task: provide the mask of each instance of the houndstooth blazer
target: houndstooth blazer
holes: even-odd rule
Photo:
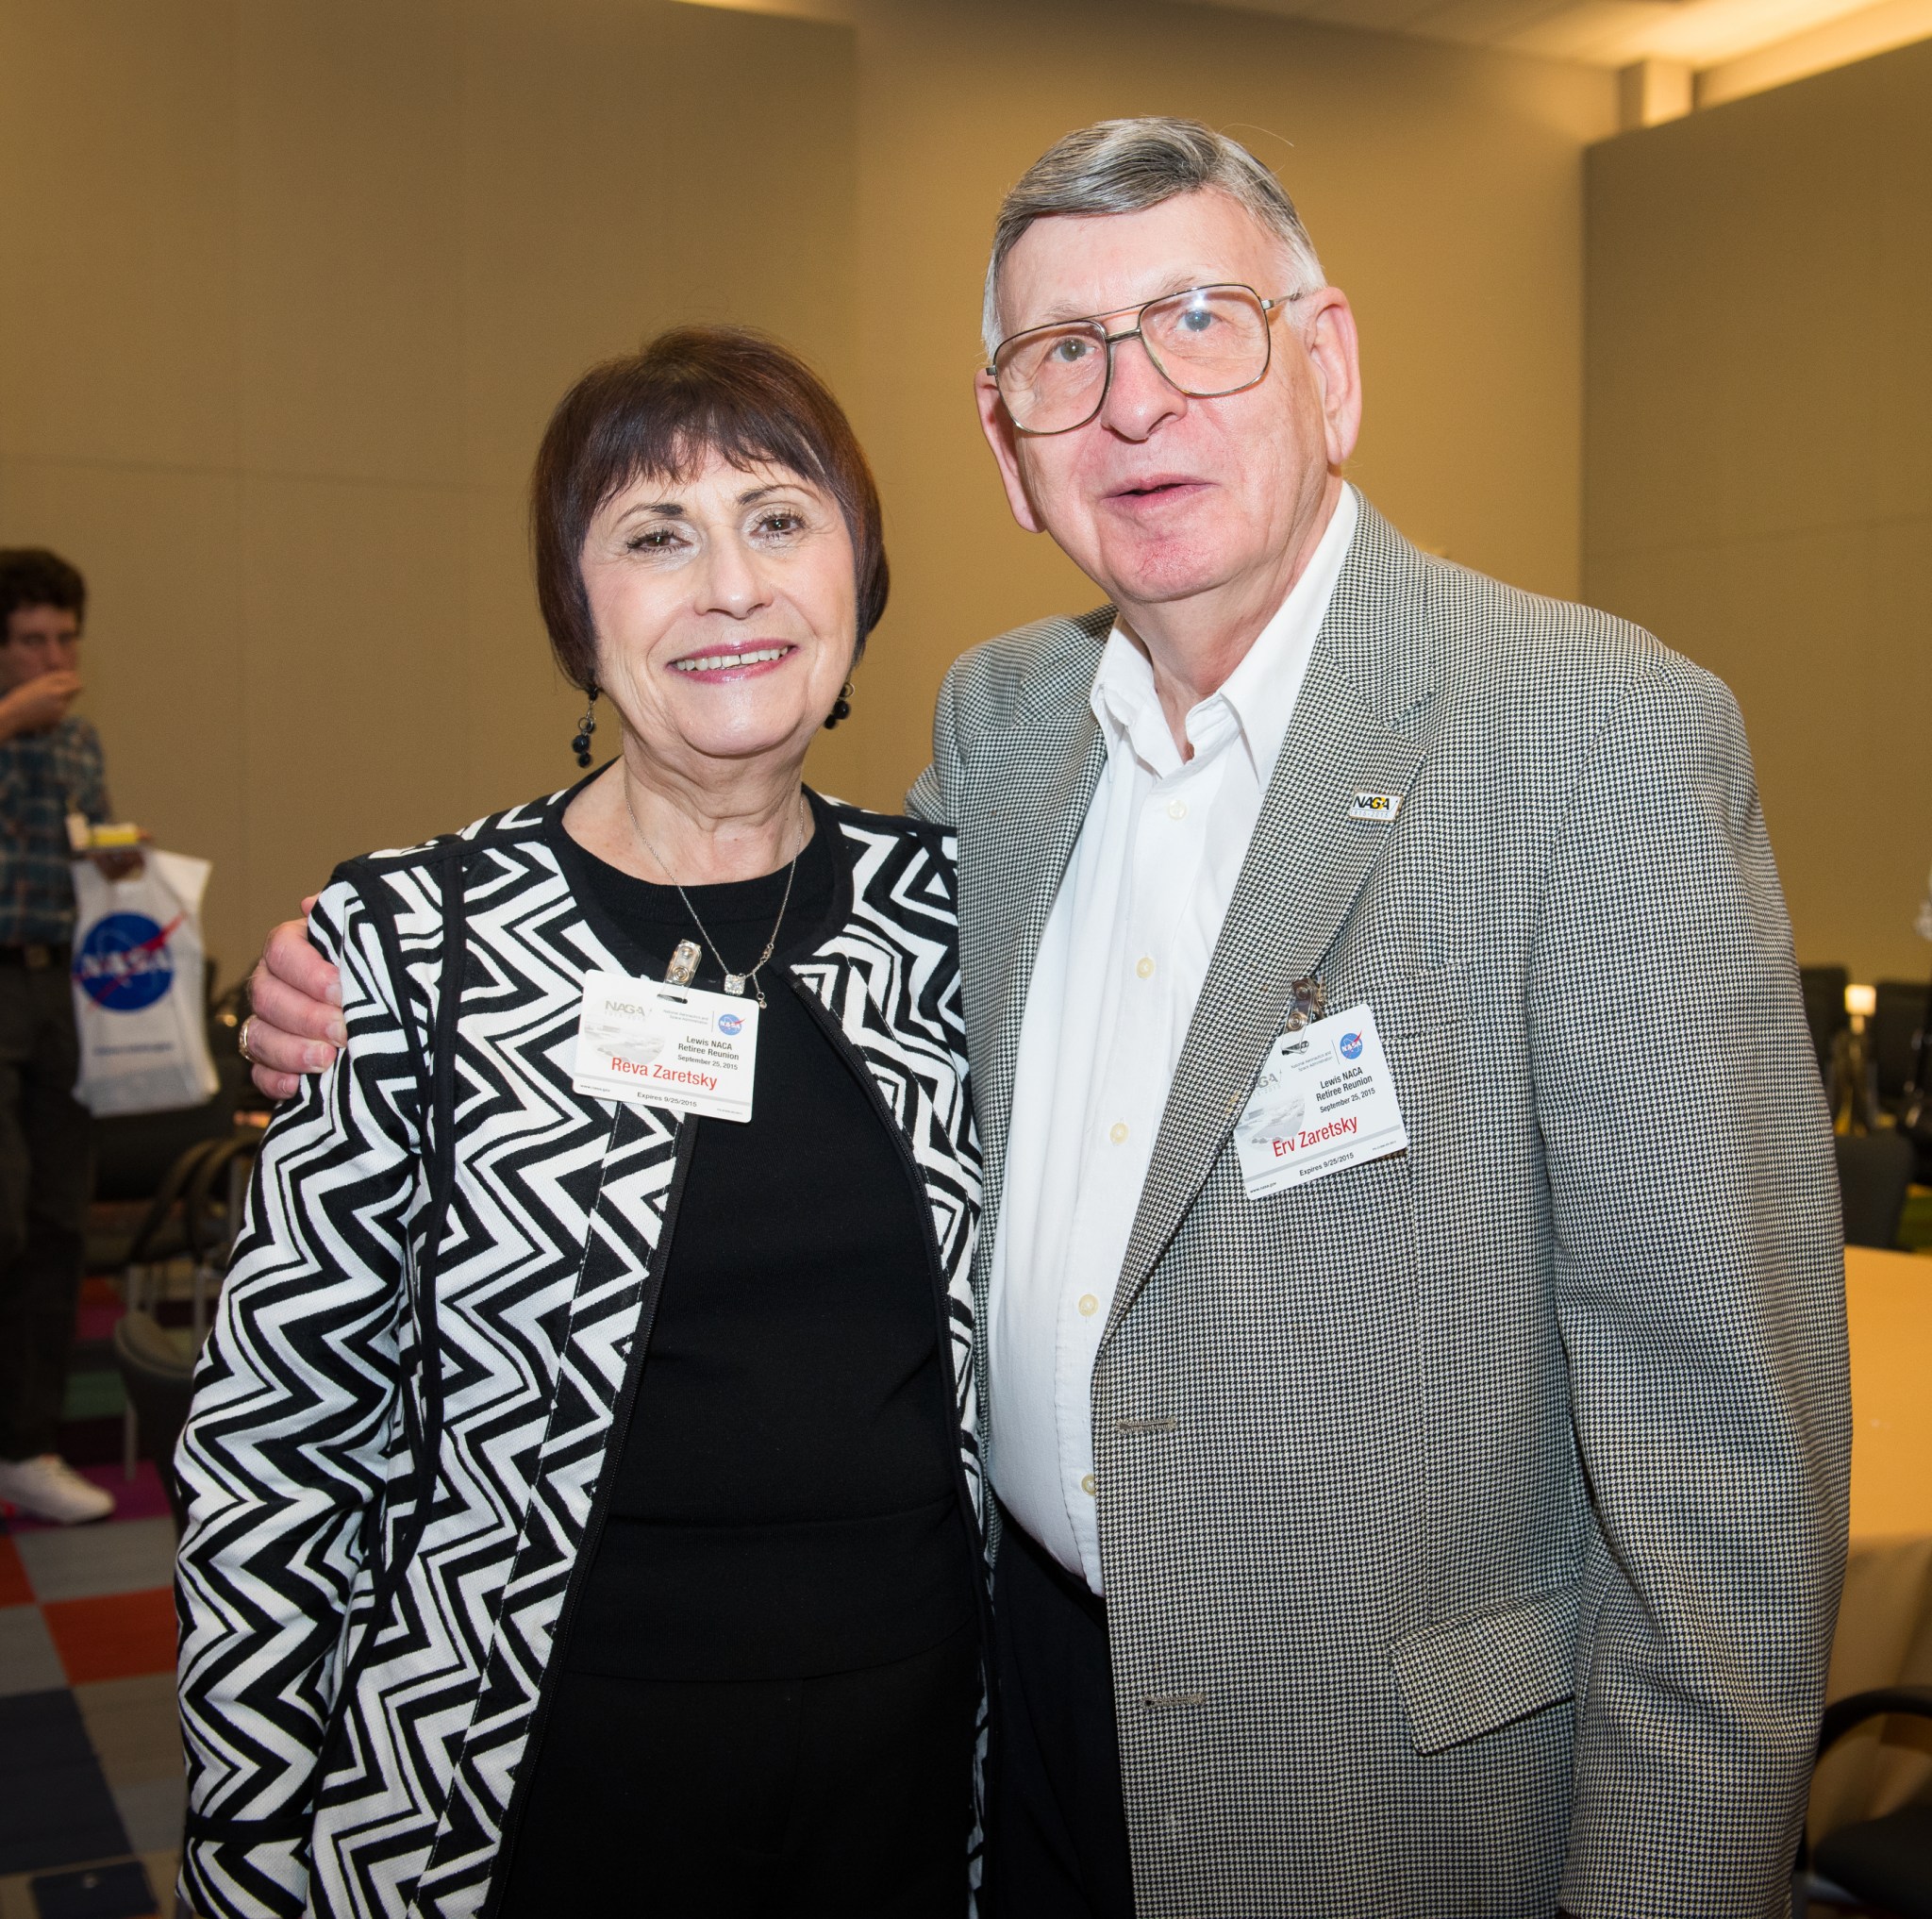
[[[1426,558],[1364,508],[1181,1054],[1092,1382],[1098,1517],[1137,1909],[1142,1919],[1707,1919],[1784,1912],[1846,1548],[1849,1416],[1840,1219],[1828,1127],[1801,1011],[1790,938],[1738,711],[1723,685],[1639,629]],[[948,676],[913,809],[958,826],[963,999],[992,1220],[999,1202],[1016,1054],[1032,960],[1105,759],[1088,695],[1112,614],[1025,627],[965,655]],[[1331,1008],[1373,1007],[1408,1126],[1408,1151],[1255,1201],[1246,1198],[1229,1133],[1304,976],[1320,975]],[[999,1399],[982,1381],[984,1443],[997,1483]],[[1393,820],[1353,817],[1357,792],[1402,796]],[[975,1270],[983,1323],[989,1229]]]
[[[575,1093],[571,1075],[583,975],[624,968],[574,896],[553,847],[567,793],[483,820],[430,845],[349,862],[318,902],[310,931],[341,970],[351,1050],[279,1110],[266,1139],[177,1460],[191,1510],[178,1558],[180,1694],[190,1784],[181,1893],[207,1919],[463,1919],[486,1911],[546,1708],[554,1651],[601,1527],[609,1475],[636,1392],[695,1126],[661,1110]],[[958,1495],[976,1527],[981,1501],[970,1278],[980,1184],[958,1025],[951,845],[932,826],[820,802],[815,809],[842,850],[843,912],[827,939],[787,969],[793,988],[874,1097],[925,1194],[933,1298],[955,1383]],[[960,1890],[978,1879],[976,1822]]]

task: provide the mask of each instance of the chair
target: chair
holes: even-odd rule
[[[183,1225],[193,1269],[191,1313],[193,1336],[197,1348],[206,1331],[209,1286],[225,1277],[240,1223],[242,1202],[262,1142],[260,1130],[244,1127],[198,1155],[184,1195]]]
[[[1872,1908],[1903,1919],[1932,1919],[1932,1805],[1920,1804],[1839,1828],[1820,1842],[1812,1857],[1818,1874]],[[1817,1750],[1819,1759],[1844,1734],[1871,1718],[1895,1713],[1932,1719],[1932,1687],[1902,1686],[1862,1692],[1830,1705],[1823,1716]]]
[[[1916,1159],[1911,1142],[1896,1130],[1882,1130],[1864,1135],[1835,1136],[1846,1244],[1894,1250]]]
[[[197,1347],[206,1327],[209,1285],[224,1274],[235,1228],[238,1180],[232,1171],[218,1204],[214,1196],[218,1176],[225,1170],[250,1167],[259,1145],[259,1132],[244,1127],[224,1137],[192,1143],[173,1163],[132,1233],[90,1233],[87,1264],[91,1272],[118,1271],[125,1316],[142,1312],[150,1275],[181,1257],[192,1260],[192,1306],[193,1338]],[[137,1459],[139,1411],[130,1395],[124,1417],[124,1460],[131,1479]]]
[[[87,1267],[91,1273],[115,1272],[122,1276],[126,1306],[137,1306],[140,1277],[147,1267],[187,1255],[189,1249],[184,1204],[192,1177],[203,1158],[223,1142],[219,1139],[202,1139],[191,1143],[174,1160],[149,1193],[138,1195],[149,1199],[143,1214],[131,1232],[92,1231],[87,1242]]]
[[[1821,1078],[1828,1082],[1834,1043],[1838,1033],[1850,1024],[1844,996],[1849,981],[1848,970],[1841,966],[1801,967],[1800,981],[1806,1018],[1812,1039]]]
[[[1875,987],[1875,1006],[1869,1025],[1880,1103],[1894,1110],[1914,1077],[1921,1034],[1924,1029],[1928,1009],[1928,987],[1924,982],[1879,981]]]
[[[194,1362],[148,1312],[132,1310],[116,1322],[112,1337],[113,1355],[124,1384],[127,1404],[134,1415],[144,1455],[154,1460],[167,1495],[177,1536],[185,1524],[184,1503],[173,1464],[174,1451],[189,1410]]]

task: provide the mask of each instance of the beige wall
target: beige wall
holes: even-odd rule
[[[1057,134],[1105,113],[1191,112],[1242,135],[1281,170],[1365,327],[1369,412],[1357,479],[1416,539],[1534,589],[1576,591],[1581,474],[1581,152],[1614,125],[1614,78],[1603,73],[1149,0],[845,0],[849,26],[642,0],[0,0],[0,540],[53,542],[87,567],[97,590],[87,669],[120,806],[178,847],[213,857],[212,948],[237,971],[270,920],[344,853],[410,838],[562,780],[575,707],[547,664],[527,583],[519,490],[547,408],[580,366],[677,317],[735,317],[769,326],[815,357],[847,398],[886,488],[894,601],[860,676],[856,717],[815,753],[814,777],[861,801],[893,806],[924,759],[932,694],[949,659],[993,630],[1097,597],[1050,548],[1009,524],[970,407],[983,247],[998,192]]]
[[[1911,928],[1932,858],[1932,44],[1922,44],[1605,143],[1590,155],[1588,445],[1585,586],[1591,599],[1641,622],[1724,677],[1737,693],[1749,728],[1802,961],[1849,964],[1856,977],[1923,977],[1932,954]]]
[[[521,491],[548,409],[582,366],[679,317],[737,317],[779,329],[839,373],[855,325],[853,42],[849,29],[634,0],[0,0],[0,541],[54,543],[88,571],[96,600],[83,663],[119,809],[179,849],[211,856],[210,951],[236,973],[268,925],[347,853],[418,837],[562,781],[577,704],[550,666],[528,580]],[[784,129],[781,162],[744,136],[753,126]]]

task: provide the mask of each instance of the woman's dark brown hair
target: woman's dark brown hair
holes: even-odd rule
[[[858,615],[857,647],[859,651],[885,610],[890,584],[878,495],[867,460],[841,409],[820,378],[791,350],[749,329],[694,325],[662,332],[637,353],[593,366],[565,395],[551,418],[538,455],[532,481],[532,530],[540,607],[558,662],[574,685],[587,687],[595,672],[595,639],[581,567],[584,542],[593,516],[618,492],[643,476],[688,481],[714,454],[736,467],[764,463],[784,467],[832,494],[843,514],[855,551]]]

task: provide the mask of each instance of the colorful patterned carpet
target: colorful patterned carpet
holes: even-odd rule
[[[106,1344],[119,1304],[109,1282],[89,1281],[81,1310],[81,1338],[69,1388],[61,1448],[120,1502],[115,1516],[97,1525],[63,1530],[13,1517],[0,1526],[0,1919],[130,1919],[174,1911],[173,1886],[183,1803],[182,1765],[174,1701],[173,1528],[159,1480],[147,1461],[129,1484],[119,1463],[120,1388]]]

